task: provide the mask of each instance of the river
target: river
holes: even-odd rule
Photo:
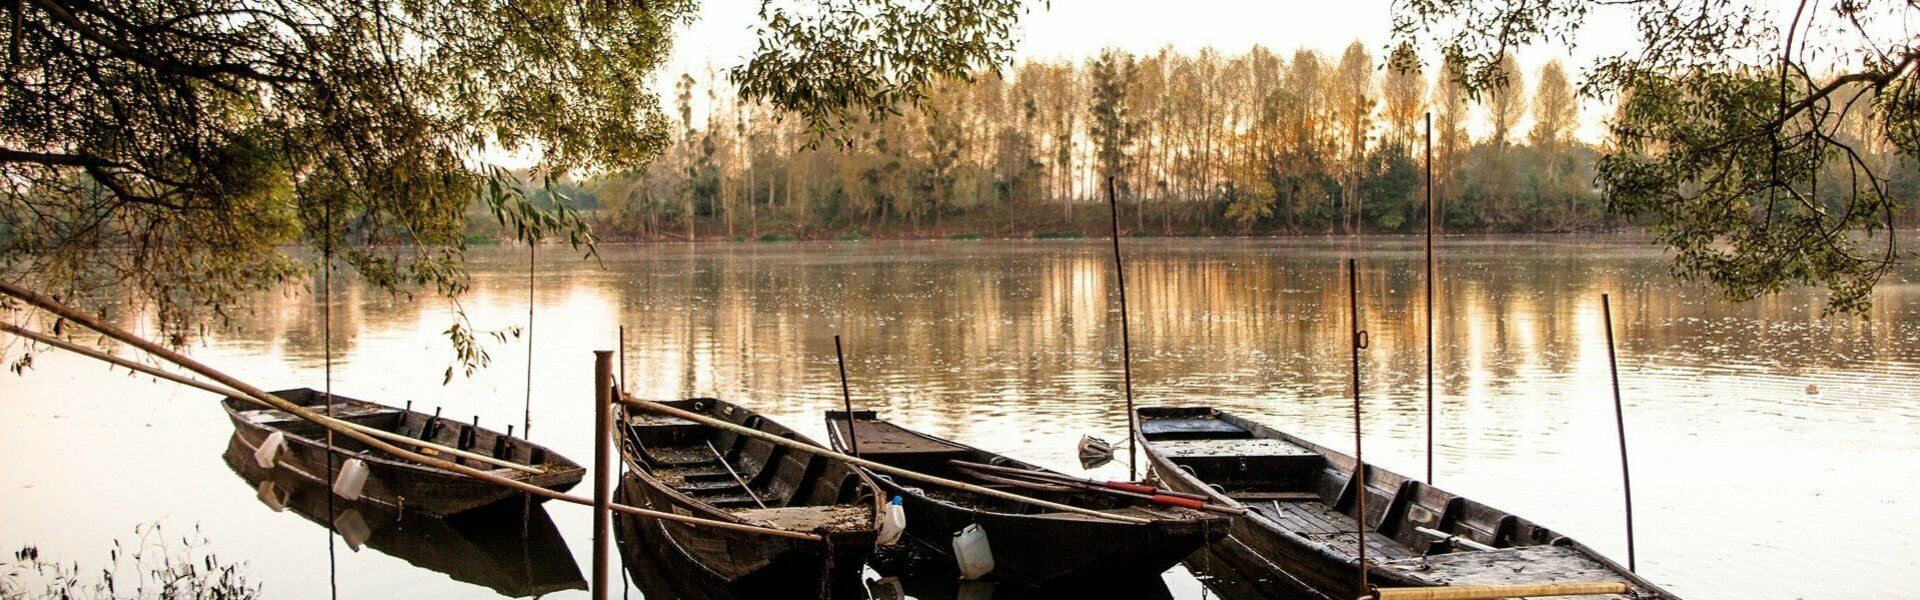
[[[1631,456],[1640,573],[1687,599],[1920,598],[1920,416],[1920,269],[1907,265],[1880,286],[1869,318],[1822,317],[1822,294],[1802,289],[1740,305],[1669,277],[1664,252],[1635,237],[1461,237],[1442,240],[1436,310],[1435,484],[1557,529],[1621,560],[1626,548],[1601,293],[1611,294]],[[387,296],[341,280],[331,295],[332,390],[341,395],[430,409],[501,430],[531,414],[531,438],[583,463],[590,462],[592,350],[615,349],[622,325],[627,389],[656,398],[716,395],[748,406],[821,439],[821,411],[840,405],[833,336],[844,338],[852,399],[900,423],[1075,473],[1073,444],[1083,433],[1120,441],[1126,429],[1114,273],[1105,240],[723,244],[606,246],[594,262],[560,248],[543,248],[530,279],[526,247],[474,250],[468,312],[481,329],[527,324],[531,286],[532,327],[490,347],[492,366],[444,385],[452,307],[443,300]],[[1360,260],[1361,320],[1372,341],[1362,355],[1367,458],[1383,467],[1421,478],[1426,466],[1424,302],[1420,240],[1390,237],[1358,243],[1342,239],[1125,239],[1136,402],[1142,405],[1214,405],[1342,450],[1352,448],[1344,258]],[[99,570],[113,542],[157,522],[172,536],[189,534],[277,598],[373,597],[466,598],[496,593],[376,550],[333,545],[323,527],[265,506],[221,458],[231,427],[209,395],[48,351],[24,375],[0,374],[0,549],[36,545],[44,557]],[[261,295],[191,351],[194,356],[267,389],[322,386],[328,366],[321,303],[304,286]],[[588,560],[589,511],[554,505],[550,515],[582,568]],[[1205,597],[1194,577],[1179,569],[1164,576],[1175,598]],[[1097,470],[1100,477],[1126,477],[1125,459]],[[0,334],[11,360],[23,342]]]

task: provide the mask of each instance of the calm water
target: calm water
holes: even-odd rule
[[[1920,270],[1909,267],[1881,287],[1871,320],[1821,319],[1819,294],[1796,293],[1738,306],[1669,279],[1661,252],[1634,239],[1472,238],[1444,242],[1438,305],[1436,483],[1525,516],[1624,559],[1625,549],[1600,294],[1612,293],[1632,450],[1641,572],[1686,598],[1920,598],[1920,500]],[[1075,473],[1072,445],[1082,433],[1124,440],[1117,310],[1104,240],[1065,242],[788,244],[604,247],[601,266],[544,250],[534,282],[532,438],[589,463],[591,350],[616,348],[617,327],[625,325],[628,388],[658,398],[711,394],[746,404],[818,437],[821,411],[839,404],[832,336],[844,336],[854,400],[905,424]],[[1127,240],[1136,391],[1139,404],[1213,404],[1342,449],[1351,447],[1343,258],[1360,258],[1363,323],[1374,341],[1363,355],[1368,459],[1417,478],[1424,471],[1424,373],[1420,249],[1417,241]],[[329,587],[327,532],[301,516],[270,511],[221,458],[231,428],[208,395],[47,352],[27,376],[0,375],[0,550],[36,543],[47,557],[98,569],[112,541],[149,522],[180,532],[197,526],[221,561],[241,562],[272,598],[326,598]],[[407,302],[340,283],[333,297],[333,389],[341,395],[432,408],[498,428],[523,420],[529,338],[493,346],[493,367],[443,386],[450,307],[441,301]],[[302,289],[264,295],[194,355],[265,388],[321,386],[324,364],[320,305]],[[459,581],[376,550],[338,545],[336,579],[340,597],[467,598],[493,596],[495,587]],[[528,292],[525,248],[477,252],[468,310],[481,328],[526,324]],[[582,568],[588,563],[588,510],[554,504],[549,513]],[[1178,570],[1164,577],[1178,599],[1206,596],[1193,577]],[[1125,476],[1124,459],[1099,475]]]

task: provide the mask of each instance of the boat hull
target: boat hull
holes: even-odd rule
[[[254,452],[274,433],[281,432],[287,446],[279,454],[274,468],[318,486],[332,486],[331,478],[348,459],[360,459],[369,469],[359,500],[403,511],[419,512],[432,516],[452,516],[523,497],[524,493],[453,472],[391,457],[343,435],[336,435],[330,452],[323,428],[275,410],[261,409],[236,398],[224,402],[238,440]],[[451,447],[460,447],[483,453],[496,446],[503,450],[496,454],[542,465],[544,471],[536,474],[458,459],[460,464],[494,472],[494,474],[558,492],[569,490],[583,478],[584,469],[544,448],[482,428],[443,421],[431,415],[335,396],[336,409],[343,420],[376,424],[399,433]],[[285,390],[272,393],[302,405],[313,402],[313,390]],[[535,496],[536,503],[545,499]]]
[[[1115,573],[1162,573],[1208,543],[1225,536],[1229,519],[1181,509],[1168,508],[1071,486],[1051,491],[1008,487],[1004,478],[968,480],[979,476],[953,464],[957,461],[1060,474],[980,449],[916,432],[875,418],[873,411],[856,411],[857,439],[848,440],[846,412],[834,411],[828,414],[829,440],[836,450],[849,453],[857,441],[864,458],[903,469],[989,486],[1048,501],[1148,520],[1144,523],[1130,523],[1065,512],[1047,512],[1030,505],[987,499],[974,493],[931,486],[921,488],[880,474],[874,477],[891,497],[900,497],[907,513],[907,537],[951,559],[955,534],[974,524],[986,533],[994,564],[991,576],[1044,587],[1112,579]]]
[[[808,590],[806,597],[858,587],[860,573],[876,544],[883,507],[878,486],[855,469],[820,456],[691,421],[624,408],[618,416],[625,429],[621,453],[625,469],[617,495],[622,504],[716,521],[752,525],[825,536],[819,541],[619,514],[618,527],[646,546],[623,541],[623,553],[650,555],[690,576],[682,587],[693,587],[692,593],[746,597],[797,597],[796,590]],[[818,445],[787,428],[739,406],[712,399],[692,399],[664,404],[808,445]]]
[[[1368,584],[1373,587],[1493,586],[1563,583],[1623,582],[1632,590],[1629,595],[1592,596],[1599,600],[1649,599],[1672,600],[1676,597],[1575,541],[1525,519],[1452,494],[1264,426],[1206,408],[1139,408],[1136,443],[1144,450],[1155,478],[1168,488],[1207,496],[1213,502],[1248,510],[1232,522],[1227,540],[1211,547],[1241,578],[1273,586],[1284,597],[1361,597],[1358,529],[1365,529]]]

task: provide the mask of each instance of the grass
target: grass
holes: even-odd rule
[[[1045,231],[1035,232],[1034,238],[1042,240],[1063,239],[1081,239],[1085,237],[1083,233],[1079,231],[1070,230],[1066,231]]]
[[[758,242],[791,242],[795,240],[794,236],[786,234],[776,233],[767,233],[758,238]]]
[[[959,232],[957,233],[953,233],[947,236],[947,239],[952,240],[965,240],[969,241],[974,240],[981,240],[984,236],[979,232]]]

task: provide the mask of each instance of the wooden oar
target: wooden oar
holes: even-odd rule
[[[1108,513],[1042,500],[890,466],[811,445],[655,402],[634,398],[624,394],[616,401],[625,405],[673,416],[767,442],[794,450],[816,455],[902,478],[1031,505],[1056,511],[1073,513],[1132,524],[1148,524],[1152,520]]]
[[[229,397],[237,398],[261,407],[272,407],[233,389],[196,380],[72,343],[6,323],[0,323],[0,330],[44,344],[176,383]],[[542,469],[394,433],[322,415],[324,420],[386,440],[445,453],[487,464],[534,474],[545,473]]]
[[[1033,482],[1038,485],[1066,485],[1086,491],[1136,499],[1158,504],[1236,516],[1246,514],[1244,508],[1222,506],[1175,494],[1149,486],[1119,482],[1100,482],[1040,471],[1005,467],[955,460],[949,460],[954,467],[975,472],[982,468],[1012,476],[995,478],[1004,481],[1017,477],[1030,477],[1029,481],[1044,480],[1049,483]],[[1154,490],[1150,492],[1132,491],[1137,489]]]
[[[478,480],[545,498],[588,506],[597,506],[594,500],[562,493],[449,461],[406,450],[340,424],[327,422],[325,416],[268,393],[190,358],[132,334],[51,298],[0,280],[0,292],[134,347],[238,391],[250,398],[361,442],[373,449],[409,461],[454,472]],[[824,535],[714,520],[617,504],[613,504],[610,509],[623,513],[713,528],[811,541],[825,541]]]
[[[1135,483],[1116,481],[1100,481],[1051,472],[961,461],[949,461],[958,465],[1004,473],[1029,476],[1063,482],[1082,484],[1128,492],[1176,497],[1202,501],[1209,500],[1205,495],[1182,492]]]

